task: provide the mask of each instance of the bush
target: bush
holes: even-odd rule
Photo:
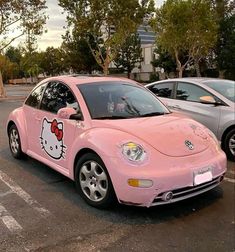
[[[203,77],[207,77],[218,78],[219,76],[219,71],[216,69],[206,69],[202,74]]]
[[[155,73],[151,73],[150,75],[149,82],[152,82],[159,81],[159,75]]]

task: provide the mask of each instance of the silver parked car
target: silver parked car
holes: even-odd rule
[[[161,101],[170,108],[173,112],[182,113],[187,115],[203,124],[211,130],[216,135],[228,157],[232,160],[235,160],[235,82],[230,80],[206,78],[198,78],[185,78],[169,79],[147,84],[146,87],[159,97]]]

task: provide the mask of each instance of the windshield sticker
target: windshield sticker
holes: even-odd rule
[[[48,155],[52,158],[58,160],[62,158],[65,158],[65,151],[66,147],[64,144],[64,139],[63,141],[64,135],[64,131],[63,122],[59,122],[55,119],[52,121],[47,120],[47,118],[44,118],[42,124],[40,140],[41,142],[41,147],[45,152]]]

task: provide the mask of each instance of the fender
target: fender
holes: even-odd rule
[[[125,160],[121,152],[121,145],[127,142],[132,141],[142,145],[145,148],[151,148],[145,145],[148,145],[136,137],[130,134],[117,129],[103,128],[92,128],[78,136],[71,147],[72,151],[69,156],[69,177],[74,181],[74,162],[77,154],[80,150],[85,149],[90,149],[95,152],[101,157],[109,172],[111,172],[108,165],[110,158],[119,158]],[[106,139],[112,139],[112,141],[103,141],[104,135]],[[108,151],[108,155],[107,153],[106,149]]]
[[[8,134],[9,127],[11,123],[14,123],[16,126],[18,130],[20,137],[21,143],[21,147],[23,152],[26,153],[28,149],[27,133],[26,126],[25,117],[23,109],[23,107],[20,107],[11,112],[8,118],[7,123],[7,132]]]

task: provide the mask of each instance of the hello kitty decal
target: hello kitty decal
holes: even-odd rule
[[[46,118],[44,118],[42,124],[41,134],[40,138],[42,150],[44,150],[46,154],[50,156],[52,158],[58,160],[62,158],[65,158],[65,152],[66,146],[64,145],[64,141],[63,139],[64,135],[64,131],[63,122],[59,122],[55,119],[52,121],[50,121]]]

